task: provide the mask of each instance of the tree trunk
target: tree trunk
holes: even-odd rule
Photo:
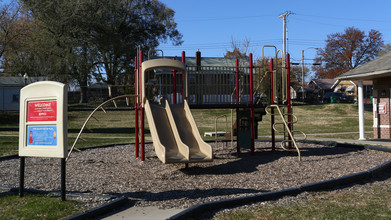
[[[88,90],[87,86],[81,86],[80,93],[80,98],[79,103],[88,103]]]

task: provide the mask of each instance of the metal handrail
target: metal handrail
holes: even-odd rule
[[[289,115],[293,117],[293,121],[289,123],[288,121],[287,124],[294,124],[298,122],[298,120],[297,116],[292,113],[283,113],[284,116],[289,116]],[[305,141],[307,138],[307,136],[303,131],[299,130],[291,130],[292,134],[295,134],[293,133],[298,132],[302,134],[303,135],[303,139],[299,139],[299,141]],[[280,131],[276,128],[276,125],[284,125],[284,123],[282,122],[276,122],[271,126],[273,126],[273,130],[274,130],[279,133],[285,133]],[[272,113],[268,111],[267,112],[267,108],[265,109],[266,113],[267,113],[271,115],[277,115]],[[286,106],[279,106],[282,107],[288,107]],[[297,138],[296,140],[298,140]]]
[[[150,56],[152,52],[161,52],[162,53],[162,57],[164,57],[164,55],[163,50],[159,49],[151,49],[153,48],[149,49],[148,54],[148,60],[150,60]]]
[[[282,113],[279,105],[275,105],[269,105],[266,109],[265,111],[268,113],[271,113],[267,111],[267,108],[275,108],[278,110],[279,114],[280,115],[284,125],[287,131],[290,138],[290,140],[283,140],[281,143],[282,150],[283,149],[287,151],[293,151],[290,149],[288,149],[284,146],[286,142],[292,142],[294,145],[298,154],[299,161],[301,161],[301,155],[300,150],[297,145],[292,132],[289,128],[288,124],[285,119],[284,114]],[[275,127],[276,123],[273,124],[273,129],[278,132],[278,131]],[[305,135],[303,132],[302,133]]]

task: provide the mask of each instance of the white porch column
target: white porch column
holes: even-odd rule
[[[359,80],[358,85],[358,102],[359,120],[359,140],[365,140],[365,136],[364,119],[364,103],[363,88],[363,84],[362,80]]]

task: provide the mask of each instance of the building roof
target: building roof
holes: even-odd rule
[[[235,59],[220,57],[201,57],[201,66],[235,66]],[[195,57],[186,57],[185,60],[186,65],[189,66],[196,66]],[[249,62],[249,60],[247,59],[240,59],[240,66],[248,66]],[[163,58],[173,59],[174,57],[165,57]],[[182,58],[180,57],[175,57],[178,61],[179,60]],[[152,57],[155,58],[162,58],[160,57]]]
[[[341,83],[349,83],[354,86],[358,85],[357,84],[351,80],[339,79],[335,81],[335,82],[331,88],[334,89],[338,86],[340,86]]]
[[[308,82],[307,82],[302,83],[304,84],[304,92],[313,92],[313,89],[310,87]],[[297,88],[297,90],[296,88],[297,92],[303,92],[303,88],[302,90],[303,87],[301,83],[300,83]]]
[[[23,77],[0,77],[0,86],[5,87],[3,86],[12,87],[22,87],[26,85],[27,84],[29,84],[40,81],[46,81],[49,79],[46,77],[28,77],[26,81],[25,80]]]
[[[98,82],[100,83],[94,83],[89,86],[87,86],[91,89],[103,89],[101,88],[107,89],[108,87],[108,85],[107,84],[103,82]]]
[[[312,79],[311,82],[312,82],[320,89],[325,90],[332,89],[333,86],[337,80],[335,79]]]
[[[391,76],[391,53],[388,53],[371,61],[341,75],[336,78],[337,79],[348,79],[359,80],[379,78],[389,76]]]

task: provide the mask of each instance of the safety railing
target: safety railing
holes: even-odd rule
[[[187,100],[189,104],[203,105],[214,104],[230,104],[237,103],[238,98],[238,104],[245,104],[250,102],[250,92],[249,71],[249,67],[221,66],[187,66],[188,80],[188,92],[189,96]],[[159,72],[155,72],[151,78],[147,80],[146,85],[149,92],[153,96],[166,98],[170,103],[176,95],[176,100],[182,100],[182,94],[181,92],[185,86],[181,80],[182,73],[177,72],[176,82],[173,81],[172,71],[168,70]],[[269,80],[263,80],[264,74],[260,77],[257,75],[261,73],[261,67],[254,67],[254,83],[256,86],[254,90],[254,94],[268,94],[267,91],[260,92],[261,89],[269,88],[265,83]],[[237,79],[239,84],[239,97],[236,96]],[[177,85],[176,94],[174,94],[173,87],[174,83]],[[264,100],[265,104],[268,102]],[[238,71],[238,77],[236,74]]]

